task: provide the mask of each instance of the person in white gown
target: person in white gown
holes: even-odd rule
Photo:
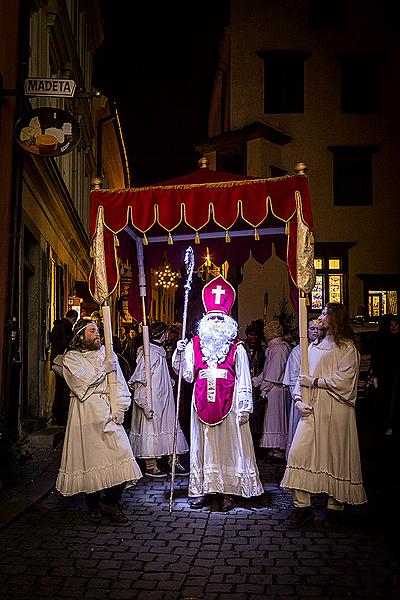
[[[269,460],[283,459],[287,443],[288,415],[287,391],[282,384],[286,365],[292,347],[283,337],[283,329],[278,320],[274,319],[265,324],[264,333],[267,345],[263,370],[258,377],[253,378],[253,385],[261,389],[261,397],[266,399],[263,428],[259,446],[267,449]]]
[[[129,437],[135,457],[144,459],[146,468],[145,474],[151,477],[164,477],[168,475],[160,469],[156,459],[167,455],[170,467],[172,459],[176,410],[173,389],[173,381],[170,376],[164,347],[167,331],[167,327],[165,323],[158,321],[151,324],[150,363],[151,387],[151,407],[148,402],[146,391],[146,376],[143,345],[139,349],[137,355],[137,366],[128,383],[133,392],[134,403],[132,410],[132,419]],[[178,421],[177,440],[177,456],[188,452],[188,445]],[[178,459],[175,465],[175,474],[182,475],[189,474]]]
[[[291,400],[290,404],[288,428],[286,451],[285,456],[287,460],[292,441],[301,415],[299,411],[294,406],[294,389],[300,372],[301,364],[301,354],[300,343],[292,349],[288,358],[283,379],[283,383],[289,390]],[[307,335],[309,344],[318,338],[319,328],[317,319],[310,319],[308,323]]]
[[[126,432],[123,426],[124,414],[131,402],[130,392],[121,371],[115,353],[110,361],[105,359],[105,347],[101,345],[98,327],[95,323],[81,319],[75,325],[73,338],[62,362],[62,374],[71,391],[70,407],[66,429],[60,467],[55,488],[65,497],[84,492],[89,510],[89,519],[92,523],[100,524],[103,514],[118,523],[126,523],[128,519],[119,505],[126,482],[135,481],[141,477],[141,472],[133,455]],[[110,405],[107,378],[107,374],[115,370],[117,375],[116,393],[117,397],[117,405],[112,414]]]
[[[346,308],[340,303],[328,303],[319,318],[321,337],[309,345],[309,375],[300,375],[294,391],[295,405],[301,416],[289,453],[287,464],[281,486],[291,491],[295,510],[292,526],[297,527],[303,525],[314,518],[311,506],[311,494],[325,493],[328,497],[326,518],[328,524],[336,524],[345,504],[364,504],[366,500],[362,477],[355,409],[360,356],[355,344],[355,339]],[[304,388],[310,388],[310,401],[306,403],[302,398]]]
[[[179,340],[173,358],[173,367],[177,373],[182,359],[183,376],[187,382],[194,382],[191,415],[190,470],[189,485],[189,503],[192,508],[200,508],[206,504],[208,494],[220,493],[221,511],[227,511],[234,507],[234,496],[250,497],[260,495],[264,492],[259,476],[249,424],[249,415],[253,409],[252,402],[252,389],[248,358],[241,342],[237,341],[237,324],[228,314],[235,298],[235,291],[223,277],[218,276],[204,287],[202,295],[206,313],[200,321],[198,333],[188,344],[186,340]]]

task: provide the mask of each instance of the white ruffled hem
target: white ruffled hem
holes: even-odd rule
[[[71,496],[80,493],[91,493],[105,489],[129,481],[136,481],[142,477],[141,471],[134,458],[128,458],[116,463],[93,469],[70,472],[60,469],[55,486],[60,493],[65,496]]]
[[[287,466],[281,483],[281,487],[287,489],[296,489],[306,491],[312,494],[325,493],[342,503],[355,504],[363,504],[367,502],[365,492],[362,481],[352,481],[349,479],[340,479],[327,472],[318,472],[308,471],[299,467]]]
[[[260,447],[267,448],[277,448],[285,450],[287,445],[287,434],[279,433],[266,433],[264,432],[261,437],[260,443]]]
[[[134,456],[140,458],[154,458],[173,454],[173,433],[163,433],[159,434],[145,433],[138,433],[132,432],[128,435]],[[189,448],[182,431],[180,429],[177,434],[177,454],[183,454],[188,452]]]
[[[261,495],[264,491],[260,481],[258,473],[256,470],[245,473],[237,473],[228,468],[221,466],[201,470],[195,469],[191,466],[190,472],[188,497],[195,497],[211,493],[217,493],[237,495],[247,498]]]

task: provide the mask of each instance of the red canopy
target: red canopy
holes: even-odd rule
[[[298,279],[298,249],[297,237],[299,224],[310,233],[313,226],[307,177],[303,175],[286,176],[278,178],[257,179],[201,168],[193,173],[152,186],[115,190],[92,190],[90,224],[92,238],[96,232],[96,223],[100,217],[104,224],[104,240],[109,292],[113,290],[118,280],[118,274],[114,248],[115,236],[129,225],[132,230],[142,236],[145,245],[157,234],[168,235],[168,244],[174,243],[174,235],[184,232],[193,234],[193,241],[199,243],[210,235],[210,230],[224,232],[229,242],[229,232],[248,230],[260,246],[267,238],[262,235],[264,228],[280,222],[285,223],[285,233],[287,237],[287,262],[290,275],[296,286],[300,287]],[[96,290],[94,277],[91,277],[90,287],[94,297]]]

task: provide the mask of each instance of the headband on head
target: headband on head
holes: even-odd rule
[[[73,341],[84,329],[90,325],[96,325],[97,328],[97,324],[94,321],[90,320],[82,326],[75,332],[72,340],[70,341]]]

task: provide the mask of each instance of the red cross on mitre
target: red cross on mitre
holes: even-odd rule
[[[204,286],[202,293],[202,298],[206,313],[215,312],[229,314],[230,311],[235,299],[236,294],[234,289],[231,284],[220,275],[219,275]]]

